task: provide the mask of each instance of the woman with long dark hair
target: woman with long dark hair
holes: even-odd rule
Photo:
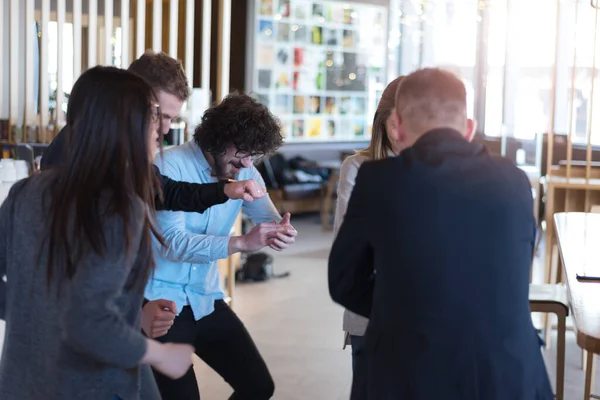
[[[129,72],[111,67],[95,67],[83,73],[74,86],[69,101],[67,119],[69,148],[65,164],[16,183],[0,209],[0,277],[6,275],[6,283],[0,279],[0,318],[6,319],[6,337],[0,365],[0,391],[3,399],[51,400],[56,399],[139,399],[139,365],[148,364],[176,378],[186,372],[191,364],[191,346],[177,344],[161,344],[142,335],[139,324],[144,287],[153,267],[152,240],[162,241],[152,223],[156,184],[152,168],[152,160],[158,144],[159,111],[152,88],[141,78]]]

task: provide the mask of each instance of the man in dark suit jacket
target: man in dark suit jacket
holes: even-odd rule
[[[490,156],[482,146],[467,142],[466,92],[463,83],[450,73],[437,69],[424,69],[409,75],[401,84],[396,95],[397,137],[407,148],[397,157],[365,164],[360,169],[345,218],[331,252],[329,263],[329,287],[332,298],[346,308],[371,319],[366,334],[367,357],[365,362],[367,399],[378,400],[549,400],[553,397],[540,349],[540,342],[531,320],[528,300],[529,276],[535,239],[535,225],[530,185],[524,173],[506,159]],[[353,400],[358,397],[353,387]]]

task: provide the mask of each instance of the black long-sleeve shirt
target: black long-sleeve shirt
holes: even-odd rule
[[[156,209],[163,210],[193,212],[197,212],[201,213],[213,205],[221,204],[227,201],[228,199],[224,192],[224,183],[199,184],[175,181],[161,174],[158,168],[154,166],[157,175],[161,183],[163,195],[162,202],[157,194],[155,202]],[[41,161],[41,169],[44,170],[52,166],[63,163],[65,150],[67,139],[66,128],[63,128],[58,134],[43,154]]]

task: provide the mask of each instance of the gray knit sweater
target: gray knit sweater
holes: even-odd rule
[[[0,366],[0,397],[4,400],[72,400],[113,399],[115,395],[124,400],[140,399],[140,361],[146,350],[146,341],[139,328],[143,292],[125,289],[125,282],[138,267],[136,244],[140,243],[145,205],[137,200],[130,227],[132,239],[129,253],[125,251],[123,223],[115,218],[106,218],[103,227],[107,243],[107,254],[103,257],[90,253],[80,264],[72,281],[62,284],[59,297],[54,283],[47,289],[46,277],[47,248],[39,247],[49,230],[48,209],[49,192],[45,190],[54,182],[53,171],[48,171],[17,183],[0,209],[0,277],[6,275],[7,283],[0,279],[0,318],[6,319],[6,335]],[[145,367],[144,376],[150,377],[149,367]],[[156,394],[145,398],[160,398]],[[100,199],[100,206],[107,201]]]

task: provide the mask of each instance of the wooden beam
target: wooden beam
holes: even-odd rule
[[[153,5],[153,11],[152,18],[153,16],[152,43],[152,47],[155,52],[162,51],[162,0],[154,0]]]
[[[113,5],[113,0],[105,0],[104,15],[104,65],[113,65],[113,49],[112,45],[113,31],[113,18],[114,14]]]
[[[145,1],[137,0],[137,16],[136,20],[137,24],[136,35],[136,53],[135,57],[138,58],[145,52],[145,38],[146,36],[145,31],[146,9],[146,5]]]
[[[178,54],[178,48],[177,50],[178,42],[178,34],[179,0],[170,0],[169,21],[169,55],[177,60]]]
[[[185,34],[185,72],[187,76],[190,86],[193,87],[193,80],[194,72],[193,68],[194,54],[193,48],[194,44],[194,28],[195,0],[186,0],[186,11]],[[204,0],[204,3],[209,2],[210,4],[210,0]]]
[[[89,0],[88,17],[88,68],[90,68],[97,65],[97,56],[98,52],[97,47],[98,40],[97,36],[98,32],[97,7],[97,0]]]
[[[219,11],[218,48],[217,73],[217,102],[220,102],[229,92],[230,49],[231,29],[231,0],[219,0]]]

